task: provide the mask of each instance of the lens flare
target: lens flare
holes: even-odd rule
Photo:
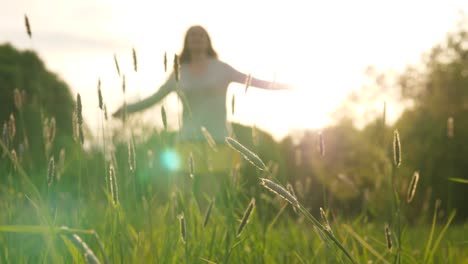
[[[180,158],[176,151],[172,149],[166,149],[162,154],[161,158],[163,167],[170,171],[175,171],[179,169],[180,167]]]

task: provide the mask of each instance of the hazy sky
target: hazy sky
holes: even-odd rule
[[[255,77],[289,83],[297,88],[293,91],[266,91],[251,89],[245,96],[242,85],[232,85],[227,101],[230,106],[231,93],[236,93],[236,114],[231,120],[256,125],[271,132],[277,139],[298,128],[318,128],[330,122],[328,115],[352,89],[358,88],[363,82],[365,68],[371,64],[380,69],[403,69],[405,65],[417,63],[421,54],[443,39],[447,32],[454,29],[461,10],[468,11],[468,1],[303,1],[255,1],[249,0],[221,1],[208,0],[202,1],[184,0],[175,1],[65,0],[0,0],[0,43],[9,42],[19,48],[36,50],[45,61],[49,69],[59,74],[70,86],[74,93],[79,92],[83,97],[85,116],[91,127],[96,125],[97,101],[96,88],[98,77],[102,80],[104,97],[110,111],[115,110],[123,99],[112,56],[116,53],[122,70],[127,76],[127,96],[130,101],[137,100],[156,91],[166,77],[163,68],[163,55],[166,50],[171,60],[174,53],[180,51],[184,33],[190,25],[199,24],[207,28],[220,58],[242,72],[252,73]],[[23,14],[28,14],[32,25],[33,41],[28,40],[24,26]],[[132,71],[131,52],[133,46],[138,52],[139,70],[136,74]],[[176,101],[174,95],[163,102],[170,113],[176,113]],[[161,120],[150,120],[147,113],[145,120],[159,124]],[[392,109],[398,107],[389,105],[388,110],[392,115]],[[177,123],[172,117],[173,126]]]

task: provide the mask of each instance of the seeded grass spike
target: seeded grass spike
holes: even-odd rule
[[[247,224],[254,209],[255,205],[255,200],[256,199],[252,198],[248,206],[244,212],[241,222],[237,230],[237,236],[241,236],[240,235],[245,228],[246,224]]]
[[[204,136],[209,146],[216,152],[217,152],[217,148],[216,143],[212,136],[207,129],[203,126],[201,128],[202,133]]]
[[[417,187],[417,186],[419,179],[419,172],[417,171],[415,171],[410,182],[409,187],[408,185],[407,198],[407,202],[409,203],[413,200]]]
[[[189,168],[190,178],[192,178],[193,180],[194,176],[194,160],[192,152],[190,152],[189,159]]]
[[[98,95],[99,107],[102,111],[103,109],[103,100],[101,88],[101,81],[102,80],[98,79]]]
[[[281,197],[285,200],[292,204],[294,207],[298,207],[299,203],[296,197],[295,197],[285,189],[285,188],[278,184],[273,182],[269,179],[261,178],[261,185],[272,192]]]
[[[161,116],[165,131],[166,129],[167,131],[167,117],[166,112],[164,106],[162,106],[161,109]]]
[[[135,146],[133,138],[134,137],[130,137],[130,139],[128,142],[128,160],[129,168],[131,172],[135,172],[136,168],[136,157]]]
[[[117,180],[114,167],[112,164],[109,167],[109,181],[110,189],[113,205],[116,206],[119,204],[118,191],[118,187]]]
[[[385,234],[387,249],[390,250],[392,249],[392,245],[391,232],[389,227],[387,223],[385,226]]]
[[[93,264],[99,264],[100,262],[98,258],[97,258],[95,254],[83,240],[77,234],[73,234],[73,235],[67,237],[73,244],[83,255],[86,261],[86,263]]]
[[[320,214],[325,227],[329,232],[332,232],[331,226],[330,225],[326,214],[322,207],[320,207]]]
[[[30,23],[27,15],[24,15],[25,23],[27,34],[30,39],[32,38],[32,33]]]
[[[179,221],[180,230],[181,238],[182,241],[185,245],[187,236],[186,233],[186,225],[184,215],[182,212],[178,217]]]
[[[267,168],[263,161],[254,153],[234,139],[226,136],[225,140],[228,145],[232,148],[238,152],[243,155],[244,158],[259,169],[262,170],[267,170]]]
[[[138,69],[137,56],[135,48],[133,46],[132,50],[132,54],[134,69],[134,70],[136,73]]]
[[[210,215],[211,217],[211,213],[214,203],[215,199],[213,198],[210,203],[206,212],[205,215],[203,223],[203,227],[204,229],[207,225],[209,221]]]
[[[47,180],[48,186],[51,186],[54,180],[55,168],[55,164],[54,157],[52,156],[49,161],[48,167]]]
[[[401,146],[399,134],[397,129],[394,132],[393,147],[394,161],[394,165],[398,168],[401,164]]]
[[[120,69],[117,57],[117,56],[114,52],[114,60],[118,76],[121,76]]]

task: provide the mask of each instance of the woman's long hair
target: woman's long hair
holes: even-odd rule
[[[210,37],[207,31],[203,27],[196,25],[198,26],[193,26],[191,27],[187,30],[185,35],[183,49],[179,57],[180,64],[185,63],[190,63],[191,59],[190,52],[188,48],[188,36],[190,31],[195,28],[200,28],[206,35],[208,44],[207,53],[208,57],[213,58],[217,58],[218,56],[215,50],[213,49]]]

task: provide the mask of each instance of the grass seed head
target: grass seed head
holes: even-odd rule
[[[245,228],[246,224],[247,224],[254,209],[255,205],[255,200],[256,199],[252,198],[248,206],[244,212],[241,222],[237,230],[237,236],[241,236],[240,235]]]
[[[32,33],[30,23],[27,15],[25,14],[24,16],[26,29],[28,37],[31,39],[32,37]]]
[[[22,109],[23,101],[22,95],[19,89],[15,88],[13,93],[14,99],[14,104],[16,109],[20,111]]]
[[[283,198],[285,200],[292,204],[294,207],[298,207],[299,205],[297,198],[287,191],[285,188],[278,184],[273,182],[270,180],[265,178],[261,178],[261,185],[262,185],[267,189]]]
[[[254,153],[234,139],[226,136],[225,140],[228,145],[232,148],[238,152],[243,155],[244,158],[259,169],[262,170],[266,170],[266,166],[262,160]]]
[[[394,132],[393,145],[394,163],[394,165],[398,168],[401,164],[401,146],[399,134],[397,129]]]
[[[135,48],[133,46],[132,50],[132,54],[134,69],[134,70],[136,73],[138,69],[137,56]]]
[[[419,172],[417,171],[415,171],[411,179],[410,183],[408,187],[407,196],[407,202],[409,203],[413,200],[417,187],[417,186],[419,179]]]
[[[216,153],[217,149],[216,143],[212,136],[207,129],[203,126],[201,127],[201,131],[205,138],[209,146],[210,146]]]
[[[164,72],[167,72],[167,52],[165,52],[164,55],[164,62],[163,60],[164,66]]]
[[[114,52],[114,60],[116,68],[116,69],[118,76],[121,76],[120,69],[117,57],[117,56]]]
[[[103,109],[103,100],[101,88],[101,81],[102,80],[98,79],[98,97],[99,107],[102,111]]]
[[[203,225],[203,227],[204,229],[207,225],[208,224],[211,213],[214,203],[214,201],[216,200],[212,199],[205,214]]]
[[[185,220],[184,213],[181,213],[178,217],[179,221],[180,229],[181,238],[183,243],[185,244],[187,240],[186,241],[187,237],[186,230],[186,225]]]
[[[387,223],[385,226],[385,235],[387,247],[388,250],[391,250],[392,249],[392,245],[391,232],[389,227]]]
[[[166,129],[167,131],[167,117],[166,112],[164,106],[162,106],[161,109],[161,116],[165,131]]]
[[[55,172],[55,163],[54,158],[52,155],[49,161],[48,168],[47,178],[47,182],[49,187],[53,184]]]
[[[16,133],[16,121],[14,116],[13,113],[11,113],[9,118],[9,122],[8,127],[9,130],[8,134],[10,142],[13,143]]]

